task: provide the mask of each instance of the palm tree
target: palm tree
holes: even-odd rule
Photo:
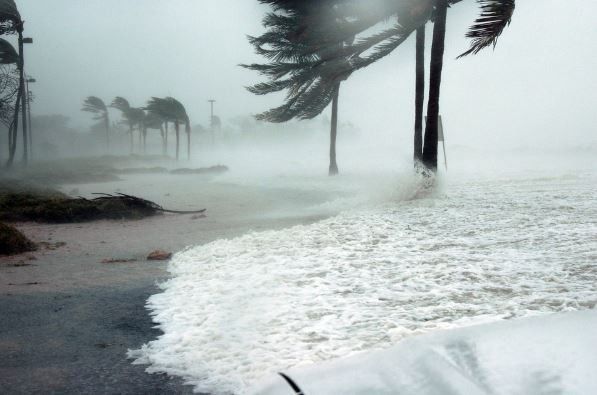
[[[191,133],[190,120],[183,104],[172,97],[160,98],[154,97],[149,100],[145,108],[150,114],[154,114],[158,118],[163,120],[166,125],[166,137],[168,132],[167,126],[168,122],[174,123],[176,138],[176,159],[179,160],[180,142],[180,125],[181,123],[185,125],[185,131],[187,135],[187,155],[189,160],[191,156],[190,148],[191,146]],[[165,141],[167,142],[167,137]]]
[[[95,96],[89,96],[84,100],[83,105],[82,111],[89,112],[95,115],[93,120],[102,121],[104,125],[106,133],[106,145],[108,152],[110,148],[110,122],[108,109],[104,102],[99,98]]]
[[[435,11],[435,18],[431,56],[429,98],[427,112],[427,122],[425,132],[425,140],[422,160],[426,167],[433,171],[437,171],[438,141],[439,111],[440,90],[442,75],[446,28],[447,12],[450,5],[462,0],[436,0]],[[477,0],[481,7],[481,14],[470,28],[467,37],[472,39],[471,48],[459,56],[459,58],[472,54],[476,54],[486,47],[495,46],[499,37],[503,31],[510,23],[515,7],[515,0]]]
[[[6,96],[2,98],[2,108],[3,120],[6,120],[8,124],[8,150],[9,156],[6,166],[9,167],[12,165],[16,151],[18,124],[18,117],[21,101],[22,90],[20,88],[20,81],[19,76],[15,82],[11,71],[2,74],[3,83],[7,89]],[[18,65],[19,59],[19,55],[11,44],[7,41],[0,38],[0,64],[5,65]],[[10,104],[13,99],[16,93],[16,102],[14,106]],[[17,82],[15,86],[10,87],[11,83]],[[20,74],[17,67],[17,73]]]
[[[0,0],[0,35],[18,33],[18,48],[19,50],[16,64],[19,71],[19,91],[17,99],[20,101],[15,107],[15,113],[12,125],[13,132],[9,133],[12,137],[12,144],[9,150],[9,159],[7,163],[7,167],[11,166],[14,160],[14,156],[16,149],[16,139],[18,128],[18,114],[22,106],[22,120],[23,142],[24,146],[23,155],[23,163],[27,165],[28,159],[28,142],[26,104],[27,101],[25,89],[24,69],[23,36],[24,22],[21,17],[17,7],[13,0]],[[14,58],[14,54],[12,53],[8,56]]]
[[[155,120],[159,120],[163,126],[160,126],[162,137],[162,154],[167,156],[168,134],[168,123],[173,121],[168,111],[168,107],[164,99],[154,97],[149,100],[144,108],[147,112],[148,116]]]
[[[142,135],[142,130],[143,120],[145,116],[145,113],[142,109],[131,107],[128,101],[122,97],[115,97],[110,106],[120,111],[125,123],[129,126],[130,149],[130,153],[132,154],[134,150],[134,130],[136,126]]]
[[[153,129],[160,130],[163,144],[164,142],[164,129],[163,124],[164,122],[162,118],[153,113],[149,112],[144,116],[143,122],[143,129],[142,133],[143,139],[143,153],[146,153],[146,137],[148,129]],[[164,143],[163,145],[163,154],[164,152]]]
[[[262,0],[274,7],[274,11],[264,16],[263,25],[269,30],[259,37],[249,37],[249,41],[254,47],[256,52],[270,60],[269,64],[259,64],[243,65],[243,67],[259,72],[269,78],[269,82],[257,84],[247,89],[251,92],[260,95],[287,90],[287,96],[284,104],[256,116],[257,119],[272,122],[285,122],[294,118],[301,119],[311,119],[322,113],[331,101],[332,113],[330,132],[329,176],[338,175],[336,151],[339,94],[341,82],[347,79],[350,74],[320,75],[315,71],[318,65],[326,62],[330,56],[342,52],[345,46],[352,44],[354,37],[350,37],[346,40],[328,48],[319,49],[319,44],[313,46],[304,39],[301,32],[304,26],[311,23],[320,23],[324,20],[332,20],[340,31],[346,22],[343,18],[343,14],[327,2],[321,2],[313,8],[301,4],[290,2]],[[339,66],[349,59],[342,59],[335,63]]]
[[[310,75],[325,76],[330,79],[327,83],[314,87],[311,96],[324,97],[332,97],[335,89],[334,81],[340,81],[353,72],[366,67],[388,55],[401,45],[408,37],[431,19],[435,21],[430,68],[430,80],[425,143],[422,152],[421,159],[428,168],[435,171],[437,167],[437,148],[439,104],[447,12],[448,7],[463,0],[338,0],[327,4],[337,8],[343,12],[343,19],[349,21],[339,28],[328,21],[318,22],[319,8],[323,2],[313,1],[300,2],[289,0],[261,0],[261,2],[272,5],[275,10],[283,10],[291,15],[302,12],[309,16],[301,22],[293,48],[294,56],[305,58],[323,51],[329,55],[325,60],[311,64],[309,71]],[[510,22],[515,6],[515,0],[476,0],[480,5],[482,11],[467,35],[472,41],[471,48],[462,55],[474,54],[489,46],[494,46],[504,29]],[[415,133],[415,156],[418,155],[422,117],[418,118],[422,108],[421,102],[421,89],[417,93],[417,111]],[[359,36],[376,25],[391,19],[396,19],[396,25],[365,37]],[[344,45],[341,50],[334,50],[338,45],[355,36],[359,37],[350,45]],[[273,83],[270,90],[278,86]],[[416,74],[421,75],[420,67]],[[267,68],[264,73],[271,72]]]

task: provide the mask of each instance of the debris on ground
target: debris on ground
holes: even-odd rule
[[[156,250],[152,252],[147,256],[147,260],[155,260],[159,261],[168,260],[172,257],[172,253],[161,250]]]
[[[0,220],[9,221],[32,221],[52,223],[66,223],[81,222],[105,219],[140,219],[163,213],[188,214],[198,214],[207,210],[185,211],[168,210],[151,201],[134,196],[121,193],[111,194],[93,194],[98,197],[88,199],[83,197],[72,198],[56,191],[14,190],[0,190]]]
[[[131,259],[103,259],[101,262],[101,263],[106,264],[123,263],[127,263],[136,262],[137,260],[133,258]]]

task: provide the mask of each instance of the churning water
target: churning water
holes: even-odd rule
[[[131,354],[140,363],[150,364],[149,371],[180,375],[199,390],[217,393],[242,393],[255,381],[265,375],[299,365],[345,356],[367,350],[387,348],[406,336],[446,328],[552,312],[594,308],[597,302],[597,173],[592,170],[545,176],[500,177],[452,180],[432,194],[424,196],[411,181],[390,198],[367,205],[358,205],[333,217],[311,225],[250,234],[231,240],[221,240],[176,254],[169,267],[173,278],[162,285],[163,292],[150,298],[148,305],[164,335]]]

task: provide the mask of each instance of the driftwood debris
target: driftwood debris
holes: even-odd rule
[[[198,214],[205,213],[206,209],[188,211],[172,210],[166,209],[154,202],[141,198],[131,195],[121,193],[117,193],[114,195],[103,193],[93,193],[93,195],[102,195],[98,197],[91,200],[96,201],[111,201],[120,200],[127,203],[127,205],[141,208],[145,208],[157,211],[158,212],[180,214]],[[79,197],[81,199],[85,198]]]
[[[206,209],[190,211],[179,211],[166,209],[154,202],[134,196],[120,193],[114,194],[99,193],[93,198],[76,197],[72,198],[62,194],[40,194],[33,192],[8,192],[0,195],[0,220],[11,221],[33,221],[53,223],[66,223],[81,222],[105,219],[139,219],[163,213],[186,214],[200,214],[205,213]]]

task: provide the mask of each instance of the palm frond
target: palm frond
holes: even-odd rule
[[[0,64],[14,64],[18,63],[19,57],[18,53],[13,46],[9,42],[4,39],[0,38]]]
[[[15,33],[17,31],[22,30],[23,24],[20,14],[14,0],[0,0],[0,35],[7,34]]]
[[[480,4],[481,14],[475,21],[465,36],[472,39],[471,48],[458,57],[459,58],[472,54],[476,54],[488,46],[496,46],[499,37],[510,23],[515,9],[515,0],[476,0]]]

